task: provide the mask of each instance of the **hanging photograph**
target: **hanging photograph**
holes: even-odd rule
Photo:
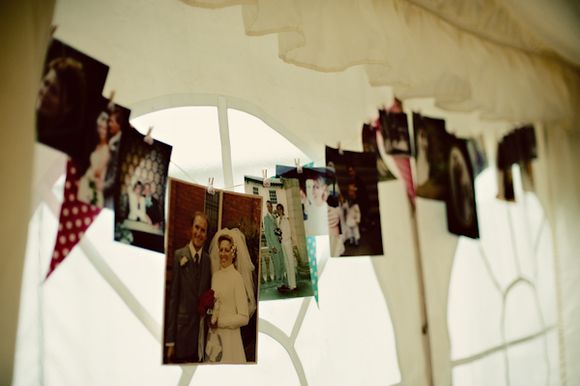
[[[516,129],[514,133],[518,144],[520,157],[518,162],[520,169],[521,182],[523,191],[530,192],[535,191],[535,186],[533,170],[532,160],[537,158],[537,147],[534,127],[530,125]]]
[[[95,121],[93,131],[87,134],[87,141],[90,150],[86,158],[77,163],[79,166],[78,193],[77,197],[79,201],[101,208],[105,207],[113,209],[114,203],[115,183],[117,179],[119,146],[122,132],[128,131],[130,127],[129,119],[131,110],[111,102],[102,97],[99,103],[100,108]]]
[[[518,161],[517,148],[515,137],[508,135],[503,138],[498,144],[497,151],[497,180],[498,192],[496,197],[501,200],[511,202],[515,202],[515,192],[513,182],[512,166]]]
[[[392,155],[411,155],[411,147],[408,127],[407,116],[400,108],[386,110],[384,109],[379,110],[379,120],[386,153]]]
[[[448,193],[447,197],[446,206],[448,229],[451,233],[465,236],[477,239],[479,236],[479,232],[475,196],[474,179],[474,175],[469,156],[467,141],[463,139],[453,138],[449,153]]]
[[[446,132],[444,120],[424,117],[414,112],[413,117],[413,123],[415,138],[416,178],[416,195],[420,197],[438,200],[445,200],[447,192],[449,149],[451,139],[450,135]]]
[[[208,192],[208,188],[170,178],[168,232],[166,258],[163,364],[202,363],[239,364],[256,362],[257,332],[257,296],[260,254],[260,237],[262,210],[262,198],[257,196],[219,191]]]
[[[115,212],[115,240],[128,244],[164,253],[164,239],[165,221],[164,208],[167,177],[172,147],[156,140],[151,144],[144,142],[145,137],[132,127],[123,134],[118,156],[118,167],[114,208]]]
[[[482,134],[480,136],[472,138],[467,139],[467,145],[468,151],[473,169],[474,176],[478,176],[488,165],[487,155],[486,155],[484,142]]]
[[[46,54],[42,77],[37,97],[36,112],[37,141],[65,153],[78,162],[84,162],[92,150],[90,146],[95,133],[95,124],[98,115],[102,108],[100,104],[103,87],[109,70],[108,66],[56,39],[52,39]]]
[[[378,145],[378,139],[382,140],[382,136],[378,127],[365,123],[362,128],[362,135],[363,151],[370,153],[375,154],[378,179],[380,181],[387,181],[397,179],[389,169],[385,161],[381,155]]]
[[[328,218],[328,231],[330,236],[331,250],[331,256],[350,256],[383,255],[383,249],[378,196],[377,179],[375,168],[375,159],[373,154],[338,150],[326,146],[326,162],[334,168],[338,187],[337,205],[329,205]]]
[[[262,221],[261,254],[260,300],[268,300],[301,297],[313,296],[314,294],[307,251],[305,230],[300,195],[299,183],[297,179],[277,178],[270,179],[270,185],[265,187],[262,178],[245,176],[245,193],[263,196],[263,217]]]
[[[278,177],[293,178],[298,179],[299,185],[304,224],[306,236],[324,235],[328,234],[328,219],[327,214],[329,206],[337,205],[338,192],[334,172],[331,168],[317,167],[303,167],[300,171],[296,167],[288,166],[276,165],[276,174]]]

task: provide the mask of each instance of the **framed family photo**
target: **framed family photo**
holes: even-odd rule
[[[169,209],[166,260],[163,355],[163,363],[233,364],[256,363],[257,333],[258,284],[260,253],[260,234],[262,211],[262,197],[216,190],[209,193],[207,187],[170,178],[169,187]]]

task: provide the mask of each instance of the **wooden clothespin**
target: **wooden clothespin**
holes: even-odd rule
[[[337,146],[338,153],[341,155],[343,155],[343,151],[341,147],[341,143],[342,142],[338,141]]]
[[[143,140],[145,140],[143,141],[149,145],[152,145],[154,142],[154,140],[151,134],[153,130],[153,126],[150,126],[148,129],[147,133]]]
[[[209,179],[208,177],[208,182],[207,191],[210,195],[214,195],[215,193],[215,189],[213,185],[214,181],[214,177],[210,177]]]
[[[294,160],[296,169],[298,174],[302,174],[303,173],[303,169],[299,158],[295,158]]]
[[[263,185],[265,188],[269,188],[271,185],[271,179],[267,177],[267,169],[263,169],[262,171],[263,181]]]
[[[108,105],[108,109],[111,110],[113,109],[114,105],[115,90],[112,90],[110,93]]]

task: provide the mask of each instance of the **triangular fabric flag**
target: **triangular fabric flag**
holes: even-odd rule
[[[405,182],[407,194],[412,205],[414,207],[415,200],[416,194],[415,188],[411,171],[410,161],[409,157],[405,156],[392,156],[400,172],[401,179]]]
[[[316,247],[316,238],[313,236],[306,236],[306,243],[309,262],[311,281],[313,289],[315,299],[318,306],[319,306],[318,295],[318,274],[317,270]]]
[[[80,240],[95,218],[102,211],[99,207],[82,202],[77,199],[78,183],[78,169],[71,159],[67,164],[67,171],[64,190],[64,197],[60,212],[58,231],[49,269],[47,274],[45,280],[51,275],[60,263],[65,259]]]

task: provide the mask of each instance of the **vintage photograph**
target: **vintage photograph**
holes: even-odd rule
[[[438,200],[445,200],[447,192],[449,150],[451,137],[447,132],[445,128],[445,121],[441,119],[436,119],[422,116],[414,112],[413,117],[413,123],[415,138],[416,179],[416,195],[420,197]]]
[[[483,136],[479,134],[479,136],[467,139],[467,147],[469,155],[473,169],[474,176],[478,176],[488,165],[488,161],[484,143]]]
[[[172,149],[170,145],[157,141],[149,144],[144,141],[145,136],[141,134],[134,128],[129,128],[123,135],[118,156],[118,168],[114,206],[115,210],[115,240],[121,242],[159,252],[164,252],[165,215],[164,213],[167,176]]]
[[[385,161],[381,155],[378,145],[378,141],[384,141],[379,127],[366,123],[362,126],[362,135],[363,151],[370,153],[375,154],[378,179],[380,181],[387,181],[396,179],[395,175],[390,170]]]
[[[379,110],[379,120],[386,153],[392,155],[411,155],[411,148],[408,125],[407,116],[403,111],[401,101],[396,99],[393,105],[388,110],[384,109]]]
[[[300,170],[292,166],[288,166],[276,165],[276,177],[293,178],[298,179],[302,206],[304,224],[306,236],[326,235],[328,231],[328,201],[332,202],[338,194],[336,181],[333,169],[322,167],[304,167]]]
[[[102,97],[99,103],[100,109],[95,121],[94,130],[86,136],[90,151],[87,158],[78,163],[80,171],[79,173],[77,197],[79,201],[93,205],[100,208],[105,207],[113,209],[114,203],[115,185],[118,168],[118,157],[121,137],[122,133],[130,129],[129,119],[131,110],[111,102]]]
[[[108,66],[56,39],[52,39],[48,48],[37,98],[36,109],[37,141],[65,153],[81,164],[87,159],[90,152],[90,143],[95,131],[95,123],[101,108],[100,104],[103,87],[109,70]]]
[[[328,217],[328,231],[330,239],[331,256],[352,256],[383,255],[383,249],[379,207],[375,157],[372,154],[340,150],[326,147],[326,163],[335,170],[337,186],[336,202],[329,202]]]
[[[300,194],[299,183],[298,179],[278,178],[271,179],[269,187],[265,187],[262,178],[245,176],[245,193],[263,196],[263,211],[261,245],[261,255],[260,300],[267,300],[313,296],[314,293],[308,256],[306,246],[306,239]]]
[[[163,364],[204,363],[237,364],[256,363],[257,331],[257,306],[262,208],[262,197],[216,190],[209,193],[206,187],[170,178],[168,230],[166,257]]]
[[[476,204],[474,182],[474,175],[468,152],[467,140],[458,138],[453,138],[449,154],[449,175],[448,192],[446,206],[448,230],[454,234],[470,237],[475,239],[479,238],[479,233]]]

